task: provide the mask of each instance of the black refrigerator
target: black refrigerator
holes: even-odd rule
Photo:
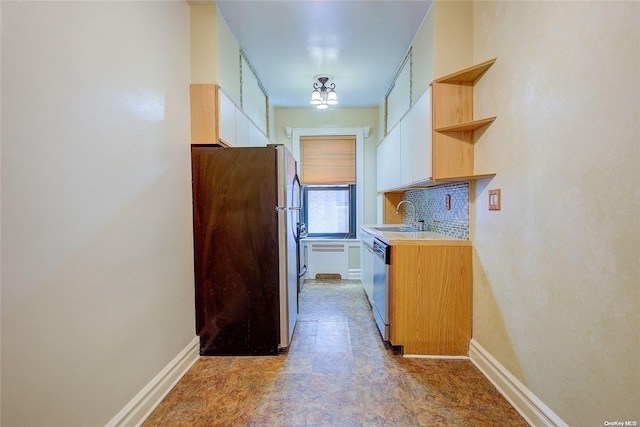
[[[298,314],[298,246],[300,227],[300,189],[295,160],[285,146],[223,148],[215,145],[191,145],[194,236],[196,328],[200,341],[200,355],[274,355],[286,349],[290,344]]]

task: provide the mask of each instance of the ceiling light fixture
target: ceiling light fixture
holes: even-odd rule
[[[315,76],[319,82],[313,84],[314,89],[312,93],[310,103],[314,105],[319,109],[326,109],[329,105],[333,105],[338,104],[337,95],[335,91],[335,82],[328,85],[326,83],[330,80],[330,76]]]

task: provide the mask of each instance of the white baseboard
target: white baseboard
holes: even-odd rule
[[[199,337],[196,337],[159,373],[111,420],[106,425],[106,427],[119,427],[140,426],[143,422],[160,403],[169,392],[199,358]]]
[[[469,356],[465,356],[443,355],[430,355],[410,354],[403,354],[402,356],[406,358],[433,359],[457,360],[469,360]]]
[[[494,385],[531,426],[560,427],[569,427],[567,424],[515,377],[476,341],[473,338],[470,343],[469,354],[470,360]]]
[[[349,269],[349,274],[348,276],[349,280],[360,280],[361,278],[361,270],[359,269]]]

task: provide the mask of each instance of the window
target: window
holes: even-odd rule
[[[355,238],[356,234],[356,161],[356,138],[352,136],[330,136],[328,137],[304,137],[300,139],[301,163],[300,168],[303,200],[302,209],[302,217],[307,227],[308,236],[313,237],[344,238]]]
[[[306,224],[309,237],[355,238],[356,234],[355,207],[355,184],[350,185],[306,185],[302,186],[303,207],[302,214],[304,223]]]

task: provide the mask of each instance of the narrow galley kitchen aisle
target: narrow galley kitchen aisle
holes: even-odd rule
[[[289,353],[278,356],[246,357],[201,357],[149,417],[142,426],[221,426],[279,426],[511,426],[515,427],[528,425],[482,374],[467,360],[420,359],[404,358],[384,346],[374,322],[369,304],[360,281],[322,281],[306,280],[300,295],[300,314]]]

